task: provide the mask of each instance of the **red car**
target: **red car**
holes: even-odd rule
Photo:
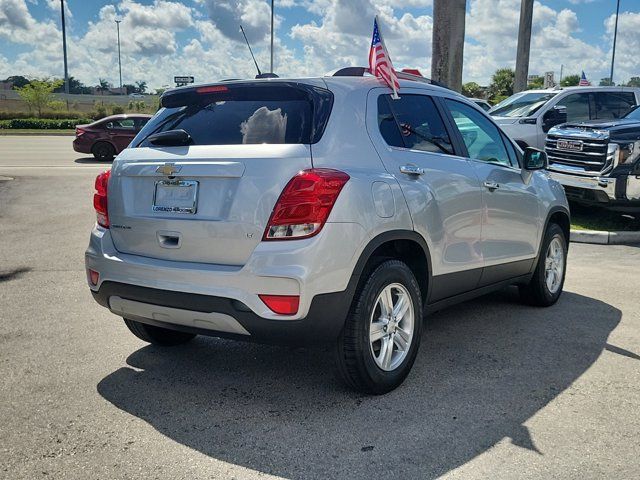
[[[91,154],[98,160],[112,160],[114,156],[123,151],[152,116],[143,114],[120,114],[106,117],[89,124],[76,126],[76,137],[73,143],[73,147],[76,152]]]

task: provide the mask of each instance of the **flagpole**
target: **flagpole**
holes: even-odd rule
[[[386,55],[389,60],[390,65],[392,65],[391,59],[388,53],[382,32],[381,25],[377,15],[375,17],[375,21],[378,27],[378,31],[381,45],[384,50]],[[391,86],[393,93],[391,96],[392,99],[396,100],[400,98],[397,92],[394,82],[391,82]]]

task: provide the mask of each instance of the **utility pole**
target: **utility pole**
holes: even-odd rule
[[[61,24],[62,28],[63,48],[64,70],[64,90],[66,94],[70,94],[69,85],[69,80],[68,69],[67,56],[66,33],[65,17],[65,13],[64,0],[61,0]]]
[[[432,37],[432,55],[431,78],[460,93],[462,85],[462,74],[465,28],[466,0],[434,0],[433,15],[434,19]]]
[[[530,51],[533,7],[533,0],[521,0],[521,6],[518,39],[515,75],[513,92],[516,93],[526,89],[527,85]]]
[[[614,85],[613,81],[614,67],[615,56],[617,36],[618,23],[620,0],[617,0],[617,5],[615,22],[613,46],[611,63],[610,78],[610,85]]]
[[[119,79],[120,93],[122,96],[122,85],[123,87],[122,80],[121,58],[120,39],[119,26],[122,20],[115,20],[115,22],[117,26],[117,33],[118,53],[119,75]]]
[[[273,73],[274,69],[273,70],[274,46],[274,0],[271,0],[271,23],[270,56],[270,72]]]

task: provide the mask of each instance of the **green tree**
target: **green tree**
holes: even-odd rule
[[[136,83],[138,90],[137,94],[138,93],[144,94],[146,92],[147,88],[147,82],[145,81],[137,81]]]
[[[636,77],[638,76],[634,77],[630,77],[632,78],[627,82],[626,86],[631,87],[640,87],[640,77]]]
[[[13,85],[13,89],[18,90],[16,89],[21,88],[29,84],[30,82],[26,77],[17,75],[19,76],[10,76],[3,80],[5,82],[11,82]]]
[[[462,94],[470,98],[477,98],[482,97],[483,93],[483,89],[477,83],[473,82],[467,82],[462,87]]]
[[[127,95],[138,92],[137,91],[137,87],[135,85],[131,84],[123,84],[123,86],[126,90],[126,93]]]
[[[604,78],[602,78],[599,83],[599,86],[615,86],[615,85],[608,76]]]
[[[494,101],[500,98],[511,96],[513,93],[513,88],[515,73],[513,69],[507,68],[500,68],[492,76],[491,84],[489,86],[489,98]]]
[[[97,87],[97,89],[102,93],[100,94],[104,94],[105,91],[108,91],[111,86],[109,82],[107,80],[100,78],[99,80],[99,84]]]
[[[564,76],[560,83],[561,86],[563,87],[578,86],[580,79],[580,75],[578,74],[574,74],[570,75]]]
[[[42,110],[50,105],[54,102],[53,91],[60,86],[62,80],[57,80],[51,81],[46,79],[38,80],[37,79],[24,86],[16,89],[21,98],[27,103],[29,110],[37,110],[38,116],[42,116]]]
[[[544,84],[544,78],[540,76],[533,76],[528,82],[527,89],[538,89],[543,88]]]

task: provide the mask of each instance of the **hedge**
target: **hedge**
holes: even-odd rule
[[[24,119],[0,120],[0,129],[74,129],[76,125],[92,123],[92,120],[87,118],[61,119],[49,119],[28,118]]]

